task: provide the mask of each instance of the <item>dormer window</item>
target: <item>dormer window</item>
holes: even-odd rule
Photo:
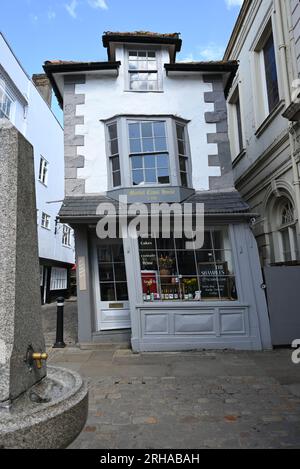
[[[160,82],[160,53],[158,50],[148,50],[144,49],[140,50],[134,50],[130,49],[128,52],[128,87],[130,91],[149,92],[155,92],[160,91],[161,87]]]

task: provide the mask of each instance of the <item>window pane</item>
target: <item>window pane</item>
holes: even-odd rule
[[[277,72],[273,34],[271,34],[263,49],[265,64],[265,68],[267,89],[268,95],[269,111],[271,112],[275,107],[279,101],[278,79]]]
[[[186,154],[185,149],[185,145],[183,141],[178,140],[178,151],[180,155],[184,155]]]
[[[130,139],[130,152],[133,153],[140,153],[142,151],[141,146],[141,141],[137,139]]]
[[[140,125],[137,123],[130,123],[129,126],[129,137],[132,138],[139,139],[140,137]]]
[[[149,73],[148,76],[148,80],[151,81],[156,81],[158,80],[158,76],[157,73]]]
[[[129,64],[129,70],[138,70],[138,62],[136,61],[130,61]]]
[[[182,157],[179,158],[179,163],[180,169],[181,171],[186,172],[186,159]]]
[[[143,168],[143,158],[140,156],[133,156],[135,157],[131,157],[132,167],[134,169],[139,169]]]
[[[119,301],[128,301],[128,296],[127,283],[116,283],[116,292],[117,296],[116,300]]]
[[[144,182],[144,175],[142,170],[133,170],[133,185],[139,185]]]
[[[148,70],[148,62],[146,60],[142,60],[138,62],[138,69],[141,70]]]
[[[103,263],[108,263],[112,262],[112,256],[111,249],[108,247],[98,247],[98,260],[100,264]]]
[[[153,155],[148,155],[144,157],[145,167],[146,168],[155,168],[156,164],[156,157]]]
[[[142,137],[151,137],[153,136],[153,132],[152,123],[142,123],[141,128],[142,126]]]
[[[190,301],[195,299],[196,297],[197,292],[199,292],[199,287],[198,278],[196,277],[184,277],[182,280],[183,299],[185,300],[189,300]]]
[[[165,137],[165,126],[164,122],[156,122],[154,123],[153,124],[154,136],[157,137]]]
[[[143,141],[143,151],[146,152],[153,152],[154,150],[154,142],[153,138],[144,138]]]
[[[129,58],[137,58],[138,54],[137,51],[129,51]]]
[[[157,244],[157,249],[161,251],[167,251],[166,255],[170,250],[173,251],[175,250],[174,239],[172,238],[169,239],[157,238],[156,242]],[[160,253],[160,255],[163,255],[165,253]]]
[[[138,51],[138,55],[141,60],[142,60],[147,57],[147,51]]]
[[[118,154],[118,140],[114,140],[110,142],[111,154],[112,155]]]
[[[148,51],[148,58],[156,58],[156,52],[154,51]]]
[[[113,265],[111,264],[100,264],[99,269],[99,276],[101,281],[107,282],[111,281],[112,283],[114,280],[113,269]]]
[[[112,171],[118,171],[120,169],[119,158],[118,156],[116,157],[111,158],[112,166]]]
[[[176,125],[177,137],[178,139],[183,140],[184,140],[184,127],[180,125]]]
[[[110,301],[115,301],[117,300],[115,294],[114,283],[102,283],[100,284],[101,290],[101,301],[107,302]]]
[[[146,169],[145,171],[146,183],[156,183],[156,171],[151,169]]]
[[[155,138],[155,150],[158,151],[166,151],[167,149],[167,147],[166,138]]]
[[[113,172],[113,187],[117,187],[121,186],[121,176],[120,171],[115,171],[117,172]]]
[[[109,136],[110,140],[113,140],[118,138],[117,131],[117,124],[113,124],[108,126]]]
[[[123,245],[122,243],[118,243],[111,246],[113,261],[116,263],[124,263],[125,261]]]
[[[169,170],[167,169],[158,169],[157,173],[158,175],[158,182],[161,184],[169,184],[170,180],[169,175]]]
[[[157,91],[158,89],[158,82],[156,81],[152,81],[148,83],[148,90],[151,91]]]
[[[187,174],[183,172],[181,172],[181,183],[182,187],[188,187],[188,183]]]
[[[125,281],[126,283],[126,273],[125,264],[115,264],[115,277],[116,281]]]
[[[160,168],[168,168],[169,166],[169,159],[167,155],[158,155],[156,156],[157,160],[157,167]]]
[[[177,254],[178,266],[178,270],[180,275],[197,275],[197,271],[196,266],[194,251],[178,251]]]
[[[154,59],[154,61],[148,61],[148,70],[151,71],[157,70],[157,63]]]

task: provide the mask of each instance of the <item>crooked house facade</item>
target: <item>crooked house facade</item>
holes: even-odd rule
[[[60,221],[73,226],[75,234],[78,293],[79,341],[81,345],[130,339],[134,351],[171,351],[209,348],[258,350],[271,348],[269,320],[257,247],[251,228],[255,216],[234,188],[227,125],[226,98],[238,68],[237,61],[176,63],[176,55],[181,49],[180,34],[132,33],[106,33],[103,37],[103,44],[108,53],[108,62],[74,62],[56,61],[46,62],[44,67],[64,112],[65,136],[65,199],[60,212]],[[104,215],[99,208],[100,204],[110,204],[116,208],[117,217],[121,216],[118,201],[120,196],[126,196],[127,204],[189,204],[195,216],[197,204],[204,204],[205,218],[204,242],[201,248],[186,249],[186,238],[171,234],[168,238],[148,233],[141,236],[100,239],[97,235],[97,225]]]

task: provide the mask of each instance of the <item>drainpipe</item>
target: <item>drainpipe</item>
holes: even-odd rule
[[[284,92],[286,108],[291,104],[291,95],[289,81],[289,73],[287,52],[287,48],[284,37],[284,31],[282,9],[281,0],[274,0],[276,13],[277,27],[279,45],[280,57],[282,65],[282,73]],[[300,181],[298,169],[295,155],[296,151],[295,138],[296,140],[296,131],[293,123],[290,123],[289,128],[289,137],[291,153],[291,157],[293,173],[293,182],[295,189],[296,200],[295,201],[298,220],[299,228],[300,232]],[[289,24],[291,24],[290,11],[288,13],[286,10],[286,17],[288,18]]]
[[[279,46],[280,57],[280,61],[282,65],[281,70],[282,68],[282,76],[284,93],[286,108],[291,104],[291,97],[289,79],[289,75],[287,55],[287,47],[284,36],[283,20],[281,4],[281,0],[275,0],[275,9],[276,13],[275,17],[277,22],[277,31]]]

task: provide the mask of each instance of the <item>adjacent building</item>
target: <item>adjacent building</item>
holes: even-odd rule
[[[61,221],[72,226],[75,231],[79,320],[79,341],[80,345],[130,339],[134,351],[154,351],[208,348],[261,350],[271,348],[269,322],[257,247],[251,228],[254,215],[234,187],[231,166],[225,95],[229,92],[238,68],[237,61],[178,63],[175,56],[182,46],[179,34],[106,32],[103,36],[103,44],[108,53],[108,62],[68,62],[59,60],[45,62],[44,69],[64,110],[65,142],[65,199],[60,212]],[[115,207],[118,222],[121,226],[124,206],[117,204],[120,196],[127,197],[126,209],[132,209],[132,204],[144,203],[147,209],[158,203],[188,205],[195,218],[197,204],[205,204],[205,234],[203,247],[186,247],[185,238],[180,239],[174,233],[163,239],[159,230],[136,236],[101,239],[96,228],[104,217],[103,206]],[[128,223],[132,221],[132,211]]]
[[[59,223],[58,214],[64,195],[63,129],[51,110],[51,102],[52,90],[46,75],[35,75],[31,80],[14,54],[4,36],[0,33],[0,118],[9,119],[12,123],[26,138],[32,145],[34,149],[35,175],[36,179],[37,219],[38,238],[39,242],[41,297],[43,303],[48,302],[60,295],[67,295],[69,287],[69,273],[74,263],[74,239],[72,230],[68,225]]]
[[[235,60],[239,62],[239,67],[227,99],[228,106],[229,130],[234,178],[236,187],[250,207],[258,216],[253,227],[259,250],[261,264],[264,270],[271,323],[273,345],[289,344],[300,336],[299,293],[300,267],[300,131],[299,123],[300,33],[300,0],[245,0],[231,37],[224,57],[224,61]]]

